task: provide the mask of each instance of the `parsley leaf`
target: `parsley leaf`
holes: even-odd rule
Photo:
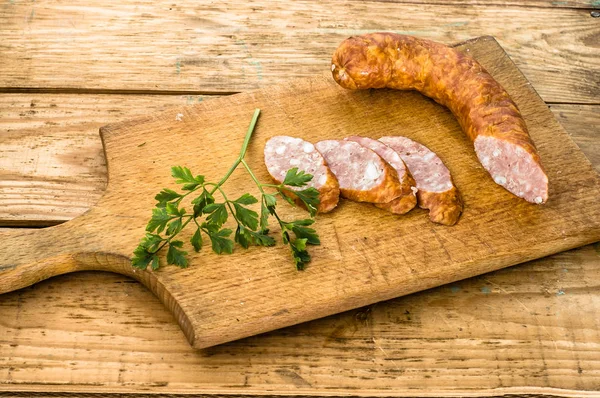
[[[242,205],[249,205],[254,204],[258,202],[257,198],[247,193],[232,202]]]
[[[276,205],[276,198],[274,195],[268,194],[264,194],[263,196],[265,203],[266,206],[268,207],[270,212],[273,213]]]
[[[296,239],[292,241],[289,236],[289,233],[286,231],[282,233],[283,240],[285,244],[289,244],[291,251],[297,270],[304,270],[306,265],[306,264],[310,262],[311,258],[309,254],[306,250],[306,239]]]
[[[268,223],[269,211],[263,199],[261,202],[261,207],[260,220],[259,222],[261,231],[268,231]]]
[[[254,231],[257,229],[259,221],[258,218],[258,213],[250,209],[246,208],[235,202],[233,202],[234,207],[236,212],[236,218],[245,226],[249,228]]]
[[[272,246],[276,243],[274,239],[266,234],[266,232],[256,232],[248,229],[241,225],[238,225],[235,235],[235,242],[239,243],[242,247],[247,248],[251,245],[264,246]]]
[[[206,219],[209,224],[213,224],[219,227],[225,223],[228,218],[228,214],[227,209],[225,203],[215,203],[207,205],[204,209],[203,212],[210,215]]]
[[[173,241],[169,243],[169,248],[167,254],[167,263],[176,265],[181,268],[185,268],[189,265],[186,258],[187,252],[179,249],[183,246],[183,241]]]
[[[307,263],[311,262],[311,257],[306,248],[306,239],[297,239],[292,242],[290,242],[290,246],[292,254],[297,270],[304,270]]]
[[[146,233],[145,237],[141,240],[140,245],[141,246],[148,250],[149,252],[153,252],[157,249],[160,244],[164,239],[159,235],[155,234]]]
[[[200,252],[202,248],[203,241],[202,240],[201,232],[200,228],[198,228],[190,240],[190,242],[196,252]]]
[[[159,260],[158,256],[155,252],[160,244],[164,239],[159,236],[159,235],[147,233],[138,246],[134,251],[134,256],[132,260],[132,265],[137,268],[145,270],[150,263],[153,270],[159,268]]]
[[[238,226],[235,233],[234,239],[236,243],[240,244],[243,248],[247,249],[252,243],[252,238],[247,232],[248,230],[241,225],[238,225]]]
[[[173,235],[181,231],[182,225],[182,218],[177,218],[169,223],[166,230],[166,234],[169,235]]]
[[[146,248],[145,248],[140,245],[133,252],[134,256],[132,259],[132,266],[143,270],[147,268],[147,267],[153,259],[153,254],[147,252]]]
[[[199,196],[192,200],[193,207],[194,217],[195,218],[202,214],[204,209],[206,206],[215,202],[214,196],[204,188],[202,192]]]
[[[169,215],[180,216],[180,217],[184,215],[185,215],[185,208],[179,209],[177,205],[173,203],[166,203],[165,209]]]
[[[269,215],[275,215],[276,199],[274,195],[263,193],[261,200],[260,226],[262,232],[268,231],[268,219]]]
[[[147,225],[146,230],[147,232],[151,232],[156,231],[159,235],[166,227],[166,225],[173,217],[168,214],[166,208],[154,208],[152,211],[152,216],[150,220]]]
[[[179,198],[182,196],[180,194],[170,189],[163,189],[160,193],[155,196],[155,200],[158,202],[156,206],[157,207],[165,207],[166,203]]]
[[[213,251],[214,251],[218,254],[226,253],[230,255],[233,251],[233,240],[226,238],[232,234],[232,230],[228,229],[223,229],[216,232],[212,232],[209,230],[208,234],[211,241]]]
[[[295,234],[297,238],[304,239],[306,240],[306,243],[313,245],[320,245],[320,240],[315,230],[311,228],[307,228],[308,225],[312,225],[315,221],[311,219],[306,219],[304,220],[298,220],[294,221],[289,224],[289,229]]]
[[[299,271],[305,269],[306,264],[311,261],[311,257],[306,248],[307,244],[316,245],[320,245],[320,240],[315,230],[307,227],[314,223],[314,220],[310,219],[302,219],[290,222],[280,221],[280,223],[282,230],[282,239],[285,244],[289,244],[296,267]],[[289,232],[293,232],[295,236],[295,239],[291,239]]]
[[[171,173],[174,178],[176,178],[176,184],[184,184],[182,188],[183,190],[190,191],[194,190],[198,185],[202,185],[204,182],[204,176],[200,175],[194,177],[191,172],[187,167],[176,166],[171,168]]]
[[[160,267],[159,258],[157,254],[156,253],[152,256],[152,260],[151,265],[152,270],[156,270]]]
[[[299,191],[293,191],[296,195],[303,203],[309,212],[312,218],[316,215],[318,207],[320,203],[319,195],[319,191],[312,187]]]
[[[307,174],[303,171],[298,171],[297,166],[287,171],[286,175],[283,182],[283,185],[287,185],[296,187],[300,187],[305,185],[312,180],[313,176],[309,174]]]
[[[296,206],[296,204],[293,198],[293,197],[290,196],[286,194],[284,190],[279,190],[279,193],[282,198],[287,201],[290,205],[295,206]]]
[[[270,236],[266,235],[268,231],[262,231],[256,232],[250,231],[249,233],[251,234],[254,239],[254,241],[256,245],[265,246],[267,247],[274,246],[276,243],[275,239]]]

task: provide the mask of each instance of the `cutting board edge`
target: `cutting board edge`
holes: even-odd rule
[[[197,328],[193,317],[188,317],[192,323],[192,335],[188,337],[188,341],[196,349],[200,350],[273,331],[279,329],[289,327],[310,321],[382,302],[404,297],[412,294],[439,287],[481,275],[520,265],[598,242],[600,242],[600,223],[597,226],[588,230],[579,231],[577,235],[573,235],[567,238],[541,242],[539,246],[550,243],[566,242],[562,245],[558,245],[549,250],[544,250],[540,247],[533,255],[520,255],[520,259],[515,262],[509,259],[505,262],[501,261],[487,268],[478,268],[474,266],[482,262],[494,261],[494,258],[478,259],[471,262],[472,267],[465,267],[454,274],[455,278],[441,278],[449,275],[443,274],[437,278],[417,277],[416,280],[424,283],[420,285],[414,285],[409,289],[391,290],[374,299],[355,297],[348,297],[346,301],[337,301],[335,311],[320,311],[316,313],[306,312],[300,319],[297,314],[290,315],[290,321],[286,323],[279,318],[273,327],[254,329],[245,329],[249,332],[242,336],[237,332],[235,338],[219,338],[200,341],[197,337]],[[327,308],[328,301],[323,299],[323,303],[318,302],[314,303],[316,307]],[[497,254],[496,259],[501,260],[503,254]],[[584,235],[587,239],[578,239]],[[255,322],[264,322],[260,318]]]

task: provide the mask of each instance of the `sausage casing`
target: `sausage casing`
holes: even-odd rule
[[[473,142],[478,159],[496,182],[512,193],[532,203],[545,203],[548,197],[548,179],[541,165],[539,154],[529,135],[527,128],[519,110],[502,86],[476,61],[468,55],[440,43],[410,36],[391,33],[373,33],[346,39],[335,51],[332,61],[332,77],[343,87],[351,89],[386,88],[418,91],[450,109],[467,135]]]

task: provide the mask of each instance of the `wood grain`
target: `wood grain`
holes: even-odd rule
[[[208,100],[215,96],[179,95],[116,95],[48,94],[4,94],[0,99],[0,226],[41,226],[54,225],[71,219],[84,212],[97,202],[105,191],[106,181],[106,167],[98,130],[100,126],[164,110],[171,106],[189,105]],[[552,104],[551,109],[554,115],[592,163],[600,173],[600,148],[596,143],[599,138],[600,106],[591,105]],[[82,153],[91,154],[84,160],[77,156]],[[72,159],[83,160],[74,166]]]
[[[532,7],[555,8],[584,8],[591,9],[600,8],[600,4],[594,0],[571,0],[563,1],[541,0],[455,0],[448,0],[444,1],[440,0],[435,1],[419,0],[369,0],[374,1],[394,3],[436,5],[434,4],[444,5],[475,6],[493,6],[516,7]]]
[[[600,389],[598,370],[599,325],[581,322],[598,318],[598,247],[590,246],[484,276],[491,284],[477,278],[219,347],[205,355],[190,349],[171,314],[143,287],[122,276],[100,273],[83,273],[57,277],[24,290],[0,296],[0,397],[29,396],[117,397],[176,396],[230,394],[320,396],[330,395],[535,396],[597,396]],[[101,150],[96,127],[144,112],[136,96],[112,96],[112,101],[105,95],[55,95],[59,93],[108,93],[108,89],[32,87],[33,94],[0,95],[0,153],[4,151],[6,132],[11,133],[11,158],[34,160],[29,166],[21,162],[18,168],[28,174],[27,178],[8,182],[12,198],[0,195],[0,220],[16,200],[29,202],[17,209],[50,224],[58,211],[66,220],[98,200],[103,160],[71,170],[61,157],[50,160],[45,154],[59,153],[51,141],[60,140],[69,152]],[[510,53],[520,45],[518,62],[530,78],[533,72],[521,62],[544,50],[534,32],[553,31],[564,7],[587,7],[594,1],[492,1],[481,2],[481,7],[510,5],[502,15],[517,14],[529,7],[548,7],[534,19],[518,18],[502,40]],[[597,69],[577,47],[583,42],[591,52],[595,50],[594,30],[577,31],[574,25],[562,33],[558,64],[546,90],[544,78],[536,79],[535,88],[551,100],[578,102],[575,85],[558,83],[560,70],[570,71],[572,66],[586,68],[593,74]],[[553,113],[600,171],[598,152],[598,107],[552,104]],[[100,23],[96,38],[105,39],[99,29],[111,29],[118,23],[121,36],[136,35],[144,14],[131,11],[131,17],[123,22],[100,15],[108,5],[89,3],[52,7],[53,15],[43,15],[46,21],[72,16],[72,23],[86,28],[89,17]],[[40,35],[36,28],[40,2],[4,1],[0,6],[0,48],[0,77],[8,43],[4,21],[11,19],[24,36]],[[51,42],[47,52],[36,46],[36,58],[45,62],[30,72],[57,77],[79,73],[63,66],[84,56],[77,46],[62,45],[59,53]],[[439,22],[461,24],[465,6],[478,1],[427,1],[428,5],[451,13],[419,14],[419,26],[427,30]],[[32,184],[50,184],[52,164],[61,169],[59,175],[72,177],[64,186],[79,209],[65,203],[66,193],[58,189],[36,196]],[[470,29],[471,21],[467,25],[445,27],[447,38],[459,32],[469,38],[482,33]],[[63,26],[47,33],[50,42],[83,32]],[[130,48],[109,33],[118,60],[125,63]],[[303,37],[306,23],[283,30],[282,39]],[[398,15],[390,5],[395,23],[411,24],[412,7],[403,8],[407,15]],[[464,329],[435,342],[447,322]],[[305,55],[316,46],[312,41],[294,45],[296,52]],[[190,85],[183,89],[197,95],[188,67],[180,68]],[[247,7],[223,3],[214,6],[234,13]],[[374,27],[368,13],[355,17],[364,27]],[[177,25],[168,33],[154,32],[151,40],[177,35]],[[34,115],[26,115],[32,100],[39,101],[40,110]],[[448,382],[440,389],[430,386],[438,375]],[[207,28],[205,40],[220,33],[219,27]],[[94,63],[111,63],[105,58],[83,62],[88,70]],[[390,353],[410,353],[412,358],[384,357]],[[132,10],[140,2],[127,2],[118,8]],[[310,10],[312,2],[296,2],[296,6]],[[340,30],[352,28],[352,21],[341,21]],[[177,96],[155,99],[179,104]],[[436,355],[440,349],[448,353],[443,363]],[[472,348],[479,362],[476,367],[468,353]],[[273,52],[273,62],[284,63],[280,54]],[[256,37],[274,35],[256,28]],[[115,85],[114,93],[134,92]],[[594,76],[591,81],[581,80],[580,86],[594,85]],[[369,379],[364,393],[360,377]],[[32,48],[26,47],[22,54],[25,61]],[[143,105],[154,111],[154,100]],[[11,132],[3,129],[8,116]],[[89,135],[89,140],[76,134],[77,130]],[[419,4],[422,0],[392,1]],[[55,109],[46,109],[56,96]],[[187,40],[195,39],[188,26]],[[151,84],[137,93],[149,93]],[[287,65],[286,74],[298,73]],[[41,206],[54,200],[58,202],[55,206]],[[256,83],[248,73],[249,87]],[[1,89],[23,90],[22,86]],[[19,188],[29,187],[25,196]],[[428,308],[431,300],[436,315]],[[58,124],[44,126],[45,120]],[[590,10],[581,10],[582,19]],[[271,64],[265,55],[262,64]],[[150,82],[156,76],[144,76]]]
[[[600,282],[600,246],[596,244],[526,264],[281,330],[200,351],[191,349],[172,316],[150,292],[132,280],[115,274],[86,272],[60,276],[26,289],[0,296],[0,391],[68,391],[88,394],[148,392],[154,394],[215,394],[327,396],[332,395],[371,396],[514,396],[594,396],[600,387],[600,316],[597,293]]]
[[[600,106],[585,106],[581,105],[573,106],[558,104],[553,104],[550,108],[557,118],[595,167],[600,174],[600,145],[598,145],[600,138]]]
[[[7,94],[0,97],[0,225],[37,226],[55,225],[82,214],[98,201],[106,187],[106,164],[98,130],[103,125],[161,111],[170,106],[196,103],[203,100],[203,96],[153,96],[105,95]]]
[[[77,90],[133,90],[219,92],[243,91],[289,81],[296,77],[313,75],[327,69],[332,52],[343,39],[351,35],[381,30],[388,30],[425,37],[451,44],[482,35],[494,35],[546,101],[597,104],[600,97],[598,47],[600,27],[587,9],[529,7],[510,7],[499,5],[476,6],[345,1],[335,1],[335,13],[330,3],[315,1],[299,1],[280,3],[264,1],[242,2],[174,2],[145,0],[129,4],[82,1],[71,2],[42,0],[35,2],[3,2],[0,17],[0,32],[3,61],[0,65],[0,90],[36,89]]]
[[[474,158],[472,151],[451,113],[418,94],[394,91],[352,92],[337,87],[330,77],[296,81],[291,87],[280,86],[175,109],[134,121],[102,128],[109,173],[107,193],[93,210],[65,225],[34,232],[5,232],[0,291],[9,291],[61,273],[90,269],[109,270],[133,277],[148,286],[174,314],[189,341],[198,349],[405,294],[568,249],[600,238],[600,210],[596,198],[600,191],[597,174],[560,127],[546,107],[492,38],[483,38],[460,47],[481,61],[509,92],[522,111],[552,180],[552,200],[545,206],[531,206],[493,184],[482,184],[488,177]],[[154,193],[170,180],[164,165],[173,159],[196,170],[199,165],[208,178],[215,180],[229,167],[223,160],[239,149],[249,114],[256,106],[265,110],[249,150],[248,161],[263,181],[268,177],[262,166],[262,141],[279,132],[300,134],[310,140],[348,136],[348,132],[382,135],[401,125],[443,157],[453,174],[467,206],[461,222],[453,228],[432,225],[418,212],[411,212],[400,224],[395,216],[361,204],[344,202],[333,216],[321,216],[319,225],[323,244],[314,250],[315,259],[308,270],[299,274],[290,266],[286,247],[228,255],[226,268],[194,268],[154,272],[134,272],[127,261],[143,230]],[[240,194],[252,188],[249,180],[234,174],[230,189]],[[193,256],[192,263],[207,264],[214,260],[214,254],[205,251]],[[197,146],[203,155],[178,149]],[[387,253],[387,262],[380,263],[381,253]],[[254,265],[249,273],[248,260]]]

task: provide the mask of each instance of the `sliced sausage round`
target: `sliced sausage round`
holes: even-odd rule
[[[324,157],[331,170],[336,176],[338,180],[342,197],[360,202],[381,203],[387,203],[402,195],[402,187],[399,181],[397,172],[378,155],[370,149],[366,148],[355,142],[340,140],[325,140],[316,143],[316,148]]]
[[[402,190],[402,194],[397,198],[390,202],[381,204],[375,204],[376,206],[389,211],[395,214],[405,214],[416,206],[417,202],[416,195],[416,183],[410,172],[401,158],[396,151],[379,141],[368,137],[354,136],[346,138],[346,140],[356,142],[365,147],[370,149],[376,153],[396,170]]]
[[[268,171],[272,178],[279,183],[283,182],[288,170],[295,168],[313,176],[312,180],[302,187],[289,187],[289,189],[297,191],[312,187],[319,191],[319,195],[320,203],[318,207],[318,212],[326,212],[330,211],[337,206],[339,199],[340,191],[338,182],[335,176],[328,167],[323,156],[316,150],[315,146],[311,143],[298,138],[286,136],[274,136],[267,141],[264,150],[264,160]]]
[[[400,136],[386,136],[378,140],[395,150],[408,167],[416,182],[418,203],[421,208],[429,209],[430,221],[446,225],[452,225],[457,222],[463,209],[463,205],[458,190],[454,185],[449,171],[438,156],[433,152],[423,145],[408,138]]]

